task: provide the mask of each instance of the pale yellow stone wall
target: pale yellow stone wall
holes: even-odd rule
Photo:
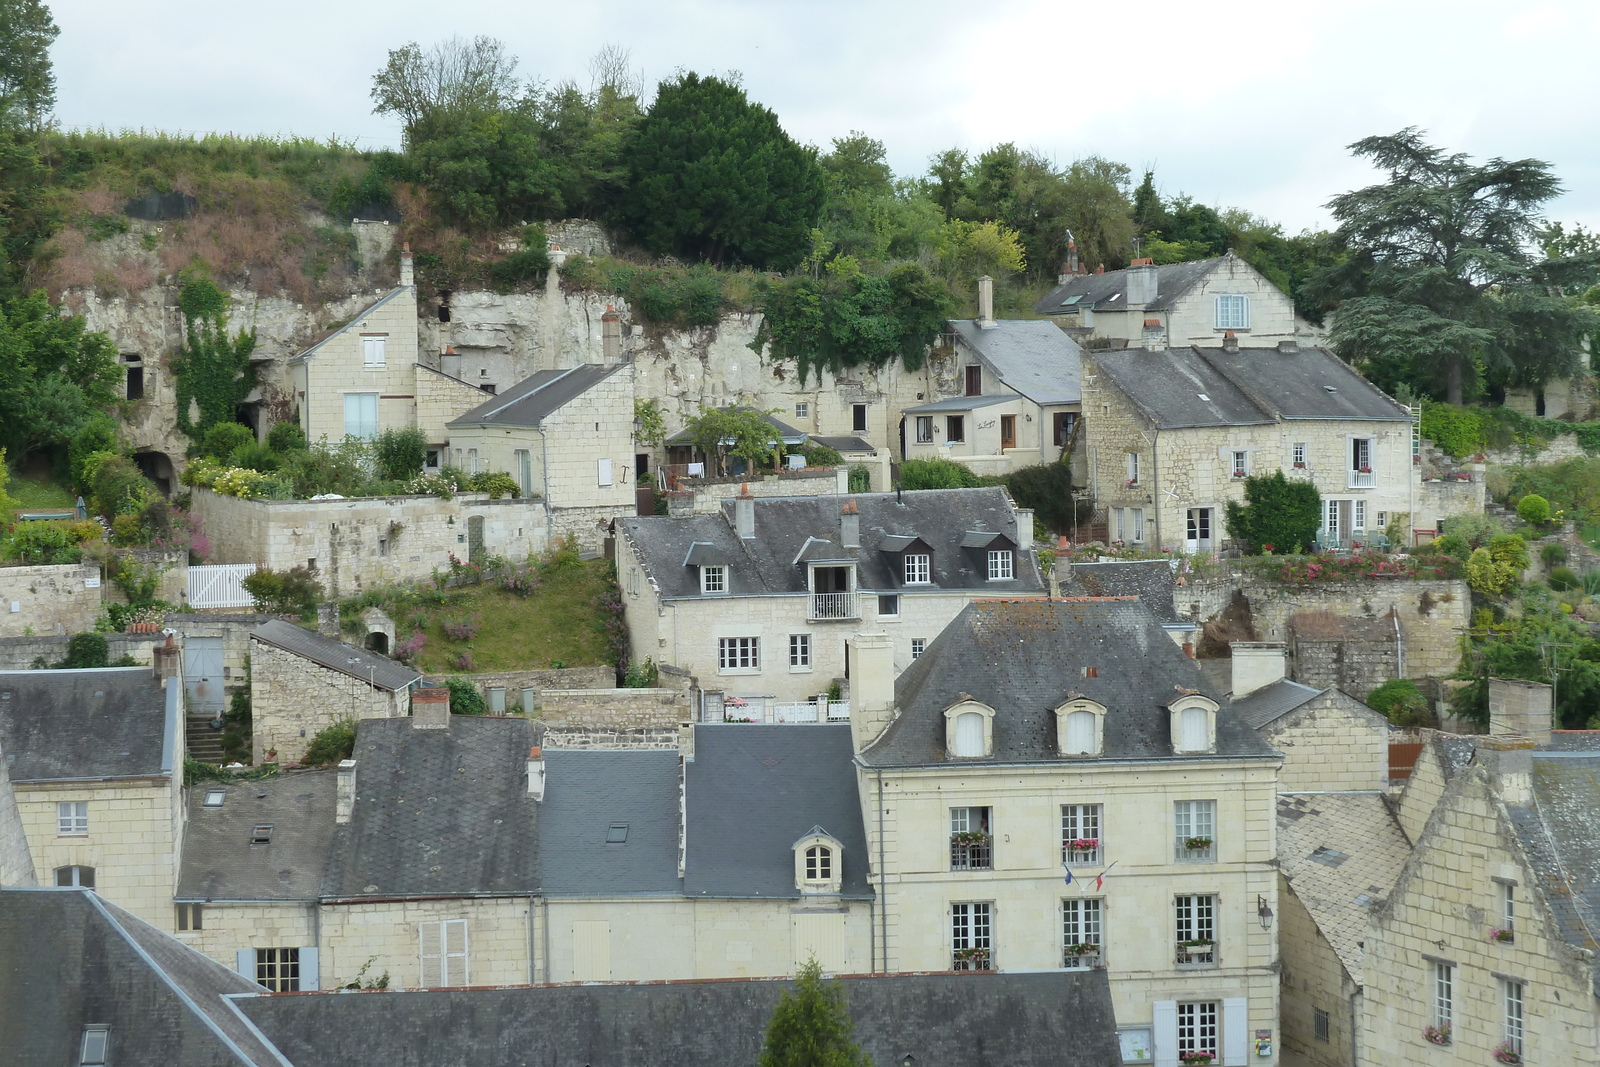
[[[73,865],[95,867],[96,892],[161,930],[172,932],[175,922],[172,898],[176,877],[176,858],[181,845],[181,817],[176,781],[166,778],[117,782],[53,783],[12,783],[39,885],[56,885],[55,868]],[[82,801],[88,802],[88,834],[64,837],[58,833],[57,802]]]
[[[1291,299],[1242,259],[1229,256],[1168,310],[1151,311],[1138,304],[1121,311],[1095,310],[1086,322],[1079,316],[1067,316],[1060,319],[1069,325],[1089,327],[1095,337],[1122,340],[1136,346],[1142,343],[1145,319],[1159,319],[1171,345],[1217,346],[1225,331],[1216,325],[1215,299],[1219,294],[1242,295],[1249,297],[1250,328],[1235,331],[1242,346],[1271,346],[1288,339],[1306,343],[1312,332],[1306,323],[1297,321]]]
[[[1358,992],[1338,957],[1288,883],[1280,877],[1278,925],[1283,968],[1281,974],[1281,1003],[1282,1053],[1285,1064],[1321,1067],[1348,1067],[1352,1062],[1351,1045],[1353,1023],[1351,999]],[[1315,1031],[1315,1012],[1320,1009],[1329,1015],[1328,1040],[1317,1039]]]
[[[56,566],[0,567],[0,637],[19,637],[29,632],[39,635],[65,635],[91,630],[102,608],[102,587],[89,587],[88,581],[100,582],[100,568],[94,564]]]
[[[1591,981],[1592,961],[1580,958],[1560,937],[1548,910],[1535,900],[1531,885],[1545,880],[1531,875],[1482,766],[1462,770],[1433,814],[1400,881],[1386,903],[1374,911],[1366,939],[1364,1045],[1370,1063],[1492,1063],[1491,1052],[1504,1038],[1501,975],[1524,984],[1524,1022],[1529,1063],[1594,1063],[1597,1058],[1597,1015]],[[1422,1039],[1422,1028],[1432,1022],[1433,977],[1430,958],[1454,963],[1453,1032],[1450,1046],[1436,1046]],[[1495,878],[1515,881],[1520,905],[1513,944],[1488,941],[1489,928],[1500,925],[1500,887]]]
[[[369,959],[373,961],[366,974],[369,981],[386,971],[390,974],[390,989],[423,987],[419,924],[464,919],[468,924],[468,984],[476,986],[526,984],[534,980],[531,952],[535,944],[534,914],[528,898],[509,898],[424,900],[322,905],[319,916],[321,937],[320,966],[329,986],[336,980],[349,981]]]
[[[292,948],[317,947],[316,905],[310,902],[258,903],[217,902],[201,904],[202,930],[173,933],[177,939],[232,970],[236,967],[237,951],[245,949]],[[319,988],[332,988],[332,979],[324,980],[328,973],[319,959]]]
[[[1016,468],[1035,465],[1045,461],[1039,442],[1039,428],[1044,420],[1040,407],[1024,397],[1014,394],[1009,399],[962,412],[945,412],[932,414],[934,435],[932,443],[920,444],[916,442],[915,415],[907,415],[906,459],[947,459],[962,463],[980,474],[1004,474]],[[1015,418],[1017,443],[1015,447],[1003,449],[1000,422],[1003,415]],[[963,442],[951,443],[946,435],[949,415],[960,415],[963,420]],[[1060,449],[1051,448],[1058,457]]]
[[[1381,791],[1387,790],[1388,764],[1388,725],[1383,716],[1333,689],[1261,730],[1264,740],[1286,756],[1278,787],[1281,793],[1354,790]]]
[[[409,694],[386,691],[263,642],[251,640],[252,745],[256,763],[265,762],[275,750],[278,763],[298,762],[316,733],[342,718],[358,719],[403,717],[409,714]]]
[[[994,906],[994,963],[1003,970],[1057,969],[1062,965],[1061,900],[1086,894],[1104,897],[1106,962],[1119,1026],[1151,1025],[1154,1001],[1247,998],[1250,1029],[1276,1029],[1278,1015],[1277,934],[1262,930],[1257,919],[1258,899],[1277,909],[1276,842],[1276,762],[1215,762],[986,768],[977,766],[883,772],[883,801],[879,804],[875,771],[860,772],[870,853],[878,857],[880,832],[885,852],[888,965],[891,970],[947,970],[951,965],[950,904],[989,900]],[[1091,891],[1098,868],[1076,868],[1079,883],[1066,887],[1061,871],[1061,804],[1102,803],[1104,863],[1115,863],[1100,894]],[[1174,894],[1217,894],[1218,967],[1179,970],[1175,957]],[[992,808],[993,871],[950,871],[950,808],[982,805]],[[1216,863],[1176,862],[1173,825],[1175,800],[1215,800],[1217,808]],[[1250,1057],[1265,1067],[1274,1057]]]
[[[1420,838],[1428,820],[1432,815],[1448,784],[1440,755],[1432,744],[1426,744],[1418,756],[1411,775],[1405,782],[1396,807],[1396,818],[1409,840],[1414,843]]]
[[[416,388],[416,425],[425,435],[430,445],[442,446],[450,439],[447,423],[491,399],[491,395],[473,385],[430,367],[419,365],[415,368]]]
[[[378,430],[416,426],[416,394],[418,325],[415,287],[405,286],[381,307],[360,312],[346,328],[326,341],[294,369],[297,373],[291,376],[302,427],[310,440],[340,441],[345,437],[344,398],[347,393],[378,393]],[[363,335],[382,335],[385,339],[385,362],[381,368],[364,367]]]

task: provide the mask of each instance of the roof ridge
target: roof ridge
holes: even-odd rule
[[[479,418],[483,420],[490,419],[512,405],[533,396],[542,390],[563,380],[586,365],[581,364],[563,371],[552,378],[524,392],[509,391],[504,396],[504,401],[481,414]],[[539,375],[535,374],[524,381],[530,381]]]

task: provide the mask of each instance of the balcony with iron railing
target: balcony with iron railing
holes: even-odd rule
[[[1215,966],[1218,955],[1216,941],[1207,939],[1193,939],[1176,942],[1176,964],[1181,967],[1200,967]]]
[[[854,592],[830,592],[810,594],[808,619],[812,621],[855,620],[860,618],[859,594]]]
[[[951,870],[983,870],[992,869],[992,840],[989,834],[979,831],[965,831],[951,834]]]

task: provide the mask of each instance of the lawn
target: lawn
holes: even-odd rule
[[[18,510],[27,511],[54,510],[70,510],[75,506],[76,500],[72,493],[44,475],[12,473],[5,485],[5,493],[18,502]]]

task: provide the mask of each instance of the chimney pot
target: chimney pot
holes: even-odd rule
[[[1229,330],[1224,333],[1222,344],[1223,351],[1232,352],[1237,352],[1239,349],[1239,343],[1235,331]]]
[[[356,760],[343,760],[338,765],[336,789],[336,824],[348,824],[352,819],[355,797]]]
[[[622,362],[621,339],[621,318],[613,303],[608,305],[602,317],[603,362],[608,365]]]
[[[755,538],[754,523],[754,498],[750,495],[747,483],[741,485],[741,493],[734,501],[735,534],[741,539],[751,539]]]
[[[853,500],[847,500],[841,509],[840,523],[841,531],[841,547],[848,549],[860,549],[860,520],[858,510]]]
[[[1278,349],[1280,353],[1287,354],[1295,354],[1299,352],[1299,346],[1296,340],[1283,340],[1278,343]]]
[[[340,628],[339,605],[333,601],[317,604],[317,631],[319,635],[336,640],[340,640]]]
[[[545,766],[541,746],[531,746],[526,766],[528,795],[535,800],[541,802],[544,798],[546,781]]]
[[[402,244],[402,250],[400,258],[400,269],[399,282],[402,287],[414,285],[413,257],[408,242]]]

